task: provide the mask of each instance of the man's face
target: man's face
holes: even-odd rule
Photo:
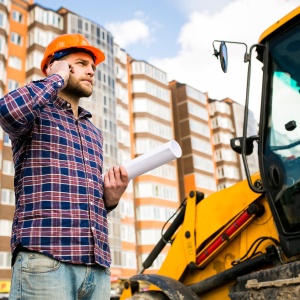
[[[82,52],[72,53],[62,58],[68,62],[70,66],[70,76],[67,85],[64,89],[64,92],[75,96],[80,98],[83,97],[88,97],[92,94],[93,90],[94,81],[95,65],[92,58],[89,54]]]

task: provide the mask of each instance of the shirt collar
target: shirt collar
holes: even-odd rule
[[[71,104],[65,100],[59,97],[58,96],[54,102],[55,105],[61,109],[68,110],[72,111],[71,110]],[[79,106],[78,108],[78,112],[79,118],[85,118],[83,117],[90,118],[92,117],[92,114],[90,112],[83,108]]]

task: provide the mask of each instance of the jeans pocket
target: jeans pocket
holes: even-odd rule
[[[24,255],[27,257],[23,260],[22,267],[22,272],[39,274],[40,273],[46,273],[55,271],[60,268],[61,263],[57,260],[40,253],[23,252],[22,255]]]

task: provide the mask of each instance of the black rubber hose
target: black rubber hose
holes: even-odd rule
[[[271,246],[267,247],[267,251],[268,252],[254,258],[240,263],[229,269],[219,273],[200,282],[190,285],[189,287],[192,291],[198,295],[207,292],[225,284],[230,282],[230,281],[234,280],[238,277],[249,273],[255,270],[260,269],[264,266],[272,264],[273,261],[278,258],[277,252],[275,246]]]

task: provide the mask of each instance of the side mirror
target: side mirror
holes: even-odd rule
[[[227,47],[224,41],[223,40],[220,44],[219,52],[220,58],[221,67],[224,73],[228,72],[227,71],[228,63],[228,58]]]
[[[221,67],[224,73],[228,72],[227,71],[228,63],[228,56],[226,43],[237,44],[245,45],[246,51],[244,55],[244,61],[245,63],[250,62],[250,54],[248,54],[247,50],[247,46],[245,43],[237,42],[226,41],[218,40],[214,40],[213,43],[214,52],[213,55],[218,59],[220,55],[220,59]],[[217,51],[214,44],[216,42],[220,43],[219,50],[220,51]]]
[[[217,40],[213,42],[214,53],[213,54],[218,60],[219,56],[220,58],[221,67],[224,73],[228,72],[227,71],[228,62],[228,58],[227,47],[225,41],[217,41]],[[217,51],[214,45],[214,42],[220,42],[219,51]]]

